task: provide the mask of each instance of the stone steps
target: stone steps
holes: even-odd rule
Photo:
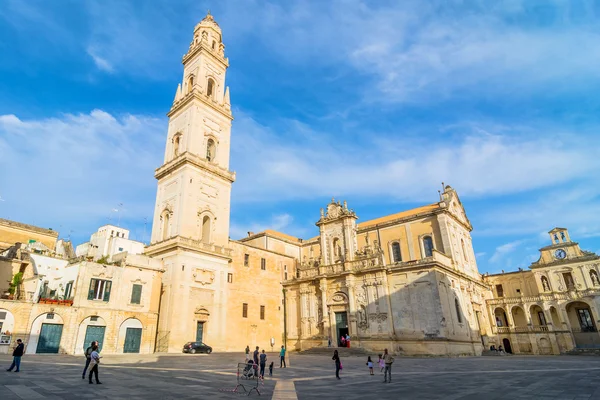
[[[331,347],[314,347],[299,352],[298,354],[305,355],[333,355],[334,350],[338,350],[338,354],[340,357],[357,356],[363,356],[374,355],[364,349],[357,347],[353,348]]]

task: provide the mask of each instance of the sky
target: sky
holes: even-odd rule
[[[305,238],[316,237],[319,212],[332,198],[347,200],[362,221],[436,202],[442,181],[455,187],[473,226],[472,237],[480,273],[525,268],[539,257],[538,249],[550,243],[547,232],[556,226],[568,228],[571,236],[585,250],[600,252],[600,3],[586,0],[469,1],[263,0],[40,1],[0,0],[0,217],[51,228],[78,244],[86,241],[99,226],[110,222],[130,229],[132,238],[148,242],[156,193],[154,170],[162,164],[168,120],[166,116],[182,76],[181,56],[187,51],[195,26],[209,10],[221,27],[230,67],[227,73],[233,112],[231,167],[238,175],[232,191],[231,237],[235,239],[268,228]]]

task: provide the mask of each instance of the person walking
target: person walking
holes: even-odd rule
[[[340,360],[337,349],[336,351],[335,349],[334,352],[332,359],[335,363],[336,373],[336,377],[338,380],[341,379],[339,375],[339,373],[342,368],[341,360]]]
[[[249,359],[249,357],[250,349],[248,344],[247,347],[245,349],[245,361],[246,363]]]
[[[391,368],[394,361],[394,359],[388,352],[387,348],[385,349],[384,350],[384,354],[383,359],[385,364],[384,379],[383,383],[391,383]]]
[[[371,356],[368,356],[368,359],[366,364],[370,372],[370,375],[374,375],[373,367],[373,363],[371,359]]]
[[[286,350],[284,346],[284,345],[281,346],[280,355],[280,368],[286,368],[286,364],[285,357]]]
[[[98,344],[98,342],[94,341],[92,341],[90,345],[85,351],[86,362],[85,365],[82,375],[82,379],[85,379],[86,373],[91,361],[91,354],[93,350],[93,346]]]
[[[6,371],[10,372],[16,367],[15,373],[16,372],[20,372],[20,369],[21,359],[24,353],[24,345],[21,339],[17,339],[16,344],[17,342],[17,345],[13,351],[12,356],[13,354],[13,359],[12,363],[8,369]]]
[[[89,384],[92,384],[92,376],[94,373],[96,384],[101,384],[98,377],[98,369],[100,361],[100,356],[98,352],[98,346],[96,343],[92,348],[92,350],[90,364],[92,367],[89,373]]]
[[[253,353],[253,358],[254,364],[258,366],[259,362],[259,346],[256,346],[256,348],[254,352]]]
[[[262,350],[262,354],[260,354],[260,376],[263,380],[264,378],[264,373],[266,365],[267,357],[267,356],[264,349]]]

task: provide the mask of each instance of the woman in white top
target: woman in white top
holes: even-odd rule
[[[96,384],[101,384],[101,383],[98,378],[98,368],[100,361],[100,357],[98,351],[98,346],[97,344],[92,347],[92,350],[90,364],[93,367],[90,369],[89,376],[89,383],[92,384],[92,373],[93,375],[94,373],[95,377]]]

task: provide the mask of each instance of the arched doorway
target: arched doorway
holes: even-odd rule
[[[505,352],[511,354],[512,354],[512,349],[510,341],[508,338],[504,338],[502,341],[504,349]]]
[[[33,322],[31,330],[30,339],[27,348],[26,353],[31,354],[55,354],[59,353],[63,329],[63,320],[60,315],[53,313],[45,313],[38,316]]]
[[[595,323],[595,318],[590,307],[587,303],[580,301],[575,301],[566,305],[566,310],[568,319],[577,348],[600,348],[600,340]]]
[[[337,345],[341,346],[341,337],[350,334],[348,322],[348,296],[343,292],[335,292],[328,303],[328,306],[333,322],[331,326],[331,336],[332,340],[336,340]]]
[[[104,319],[98,316],[87,316],[81,323],[79,328],[75,350],[75,354],[83,354],[92,341],[97,341],[101,352],[103,348],[105,339],[106,323]]]
[[[123,353],[140,353],[142,338],[143,327],[142,322],[135,318],[129,318],[122,323],[119,332],[119,342],[117,343],[122,343]]]

